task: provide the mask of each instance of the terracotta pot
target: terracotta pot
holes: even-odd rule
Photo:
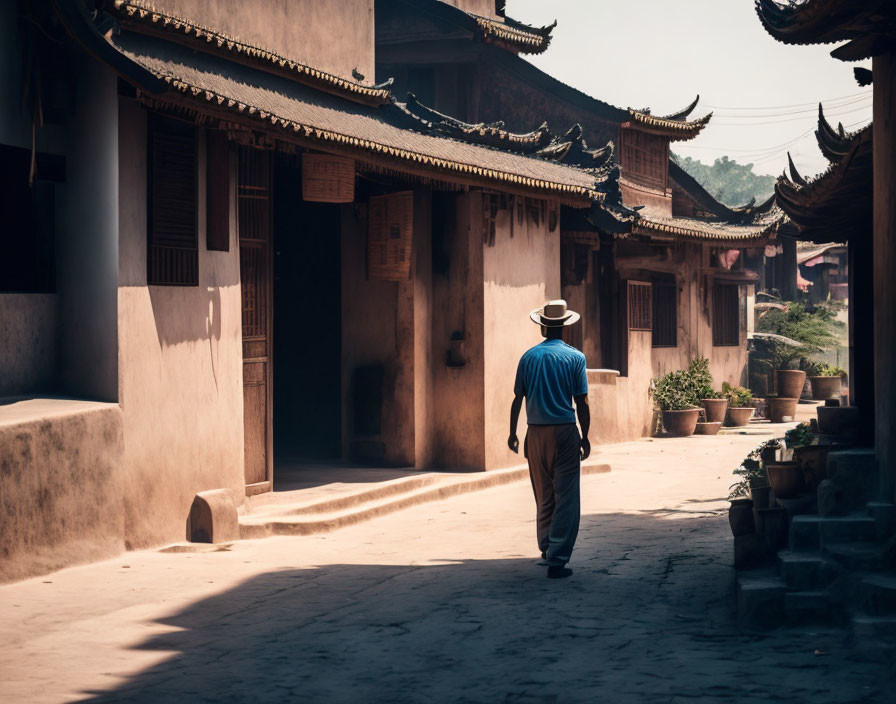
[[[695,430],[695,434],[700,435],[715,435],[718,433],[721,426],[721,422],[717,421],[715,422],[697,422]]]
[[[689,436],[694,434],[699,415],[699,409],[695,408],[691,409],[663,411],[662,414],[664,428],[668,434],[676,436]]]
[[[777,397],[782,398],[795,398],[799,399],[801,397],[806,378],[806,373],[800,370],[775,370]]]
[[[733,427],[739,427],[747,425],[752,417],[755,409],[752,407],[730,407],[727,409],[726,420],[726,425]]]
[[[771,496],[771,486],[762,486],[760,487],[751,487],[750,492],[754,507],[758,510],[765,509],[770,506]]]
[[[757,509],[757,528],[765,540],[767,546],[772,553],[776,552],[787,544],[788,530],[789,526],[787,511],[782,507]]]
[[[818,406],[817,411],[818,425],[820,434],[844,437],[853,437],[857,435],[859,430],[859,407],[851,406]]]
[[[798,403],[798,398],[768,397],[766,400],[767,406],[766,415],[770,422],[775,423],[789,422],[795,419],[796,408]]]
[[[815,400],[824,400],[833,398],[840,399],[842,383],[840,376],[814,376],[809,378],[812,392],[812,398]]]
[[[811,445],[794,448],[794,458],[800,467],[806,488],[814,492],[820,483],[827,478],[827,456],[831,448],[829,446]]]
[[[751,534],[755,533],[755,523],[753,513],[753,500],[746,498],[732,500],[729,509],[729,523],[734,537]]]
[[[803,481],[802,472],[796,461],[790,462],[780,462],[767,465],[766,469],[772,489],[776,497],[782,499],[787,499],[794,498],[799,494],[803,487]]]
[[[702,399],[701,403],[705,411],[706,422],[710,423],[719,422],[724,422],[726,412],[728,405],[728,398],[720,399]]]

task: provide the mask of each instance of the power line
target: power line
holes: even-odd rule
[[[761,122],[738,122],[712,121],[713,126],[757,126],[786,123],[786,122],[805,121],[809,117],[805,115],[795,117],[791,117],[778,120],[772,120]],[[871,105],[863,105],[841,112],[832,112],[826,113],[826,117],[837,117],[871,109]],[[722,116],[734,118],[736,116]]]
[[[726,113],[715,111],[715,115],[722,117],[741,117],[747,119],[760,119],[768,117],[772,117],[796,115],[805,115],[817,113],[819,104],[815,104],[813,107],[809,108],[794,110],[753,114],[741,113],[734,112]],[[854,105],[861,103],[870,103],[873,96],[869,94],[853,100],[846,101],[836,104],[822,104],[826,111],[833,112]]]
[[[762,107],[758,106],[750,106],[730,107],[704,104],[704,106],[712,109],[725,110],[772,110],[792,108],[805,107],[813,105],[817,106],[818,102],[827,103],[833,103],[842,100],[868,95],[872,95],[872,91],[868,90],[860,93],[834,98],[823,99],[820,101],[814,101],[809,103],[805,103],[789,105],[767,106]]]

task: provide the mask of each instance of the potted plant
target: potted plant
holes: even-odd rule
[[[667,433],[677,436],[689,436],[694,434],[700,410],[696,402],[695,390],[691,385],[687,370],[677,370],[653,380],[651,392],[662,413],[663,427]]]
[[[842,379],[846,376],[846,372],[840,367],[811,360],[806,363],[806,370],[809,377],[813,400],[824,400],[832,398],[839,399],[841,395]]]
[[[708,360],[700,355],[692,360],[687,369],[677,370],[651,381],[651,392],[662,414],[663,426],[669,434],[679,436],[689,436],[694,434],[700,413],[704,410],[700,407],[700,398],[707,388],[711,388],[712,377],[709,373]]]
[[[703,409],[703,415],[707,424],[721,424],[724,420],[728,402],[727,396],[713,389],[713,380],[710,372],[708,359],[702,356],[698,356],[694,359],[689,367],[689,372],[692,376],[692,381],[696,388],[696,396]],[[717,432],[718,425],[714,428]]]
[[[827,478],[827,456],[831,448],[827,445],[820,445],[817,424],[811,421],[800,424],[785,433],[785,442],[802,474],[804,484],[809,491],[814,491],[823,480]]]
[[[806,373],[800,369],[794,368],[798,360],[810,353],[824,351],[837,347],[840,343],[837,332],[844,326],[842,322],[836,320],[837,304],[817,304],[811,310],[801,303],[793,302],[783,302],[782,309],[771,309],[757,323],[757,332],[776,334],[774,345],[775,374],[777,397],[800,399],[806,378]]]
[[[765,399],[766,403],[766,416],[771,423],[778,423],[791,422],[795,419],[796,410],[799,399],[795,397],[778,397],[769,397]]]
[[[727,425],[737,427],[744,426],[748,423],[754,412],[754,401],[752,393],[749,389],[741,386],[732,386],[727,382],[723,382],[722,387],[722,393],[728,399],[727,416]]]

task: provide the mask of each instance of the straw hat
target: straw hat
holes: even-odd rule
[[[579,313],[568,310],[566,301],[561,299],[547,301],[543,307],[533,310],[530,314],[530,319],[537,324],[547,327],[556,327],[569,326],[577,322],[580,318]]]

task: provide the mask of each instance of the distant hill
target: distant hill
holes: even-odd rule
[[[681,168],[693,177],[711,194],[720,202],[730,207],[745,206],[752,198],[758,203],[766,200],[774,191],[775,177],[768,175],[757,175],[752,171],[753,164],[739,164],[726,156],[716,159],[712,165],[707,165],[697,160],[672,153],[672,157]]]

